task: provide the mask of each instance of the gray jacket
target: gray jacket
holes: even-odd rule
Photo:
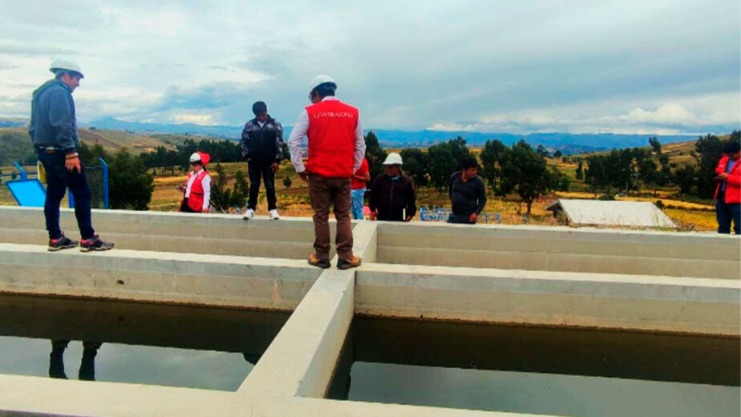
[[[58,80],[49,80],[33,92],[32,106],[29,132],[33,146],[53,146],[68,151],[79,147],[76,122],[75,107],[70,88]]]

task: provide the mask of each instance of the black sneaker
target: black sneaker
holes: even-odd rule
[[[114,247],[114,243],[110,242],[105,242],[100,239],[98,235],[96,235],[90,239],[83,239],[80,243],[80,249],[82,252],[95,251],[104,251],[112,249]]]
[[[79,241],[72,240],[63,235],[57,239],[50,239],[48,245],[48,251],[58,251],[64,249],[74,248],[74,247],[78,246]]]

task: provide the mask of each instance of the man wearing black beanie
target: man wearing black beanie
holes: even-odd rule
[[[283,145],[283,130],[281,124],[269,116],[266,103],[259,101],[253,104],[252,108],[255,118],[247,122],[244,127],[241,140],[242,156],[247,161],[250,185],[248,203],[243,218],[248,220],[254,217],[257,203],[261,177],[264,182],[266,191],[270,219],[275,220],[279,219],[276,203],[275,180],[275,174],[283,157],[282,149]]]

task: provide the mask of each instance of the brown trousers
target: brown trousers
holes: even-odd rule
[[[312,174],[309,178],[309,194],[312,208],[314,212],[313,220],[315,232],[314,250],[318,259],[329,259],[330,241],[330,229],[328,221],[331,205],[334,209],[334,215],[337,222],[335,241],[336,248],[339,258],[347,260],[351,259],[353,255],[353,240],[351,220],[351,178],[327,178]]]

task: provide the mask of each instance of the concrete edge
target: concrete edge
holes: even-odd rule
[[[0,244],[0,262],[4,267],[0,272],[0,293],[24,294],[171,303],[289,311],[295,308],[321,272],[298,260],[212,255],[202,255],[120,250],[92,253],[82,253],[73,249],[54,253],[48,253],[45,246],[30,245]]]
[[[374,417],[391,415],[401,417],[535,417],[530,414],[524,414],[406,405],[304,398],[261,398],[245,401],[236,393],[182,388],[119,383],[60,380],[36,377],[0,375],[0,415],[27,416],[174,417],[208,416],[213,417],[257,416],[268,417],[300,416],[305,417],[347,416],[352,417]]]
[[[528,280],[560,281],[567,280],[579,282],[618,283],[668,285],[688,285],[713,288],[741,289],[741,281],[736,281],[725,279],[721,279],[648,275],[638,275],[580,272],[549,271],[514,269],[478,268],[393,264],[374,263],[362,267],[359,271],[363,273],[383,273],[407,275],[465,277],[482,277],[486,278],[495,277]]]
[[[340,271],[334,268],[338,260],[336,255],[332,262],[333,267],[324,271],[306,295],[263,356],[237,392],[247,398],[257,398],[267,395],[289,397],[321,397],[325,395],[330,383],[354,313],[354,296],[355,270]],[[354,254],[361,257],[366,262],[373,262],[375,258],[376,224],[369,222],[358,222],[353,230],[354,242]],[[292,364],[290,368],[285,365]]]
[[[355,314],[380,317],[525,325],[649,331],[738,337],[741,332],[741,316],[738,308],[741,303],[741,284],[737,282],[689,278],[643,277],[604,274],[564,273],[555,276],[537,271],[523,271],[472,269],[451,271],[443,268],[427,267],[409,268],[376,264],[360,269],[357,274]]]

